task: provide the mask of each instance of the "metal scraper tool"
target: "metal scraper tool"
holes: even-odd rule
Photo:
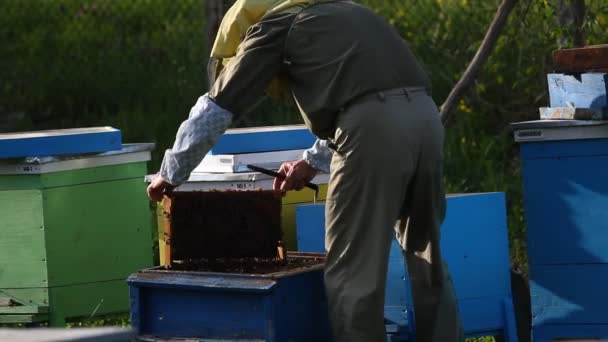
[[[274,171],[257,166],[253,165],[246,165],[246,167],[253,171],[254,171],[281,179],[285,179],[285,176]],[[318,195],[319,190],[319,186],[316,184],[310,182],[306,182],[305,185],[308,188],[312,189],[314,192],[314,203],[316,203]]]

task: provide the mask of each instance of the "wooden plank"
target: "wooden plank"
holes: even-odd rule
[[[108,153],[91,155],[90,154],[78,156],[78,159],[71,156],[52,162],[44,161],[45,158],[36,158],[43,161],[35,163],[10,160],[0,160],[0,175],[18,174],[44,174],[48,173],[98,167],[112,165],[116,165],[140,162],[148,162],[151,158],[151,153],[148,151],[140,151],[142,152],[124,153],[118,153],[112,154]],[[47,157],[50,159],[55,157]]]
[[[311,148],[317,138],[303,125],[294,125],[292,126],[278,126],[260,127],[236,129],[227,130],[226,133],[219,137],[216,145],[209,153],[214,155],[219,154],[254,153],[260,152],[281,151]]]
[[[297,209],[301,204],[283,204],[281,214],[281,222],[283,234],[283,240],[288,251],[294,251],[298,250],[297,225]],[[324,206],[324,201],[318,201],[317,204],[323,206]],[[303,204],[309,204],[313,202],[311,201],[310,202],[306,202]],[[324,236],[324,233],[321,233],[321,236]],[[319,252],[325,252],[324,250]]]
[[[36,189],[17,191],[0,191],[0,214],[1,218],[0,223],[0,261],[0,289],[8,288],[47,287],[47,277],[45,240],[44,236],[46,228],[43,221],[42,193]]]
[[[551,151],[555,154],[554,158],[525,160],[522,169],[525,199],[529,263],[533,265],[575,263],[608,263],[608,210],[608,184],[602,175],[608,173],[608,156],[604,155],[575,157],[566,152],[576,152],[576,147],[586,153],[587,140],[568,144],[569,149],[562,148],[563,144],[552,143],[544,148]],[[598,148],[591,151],[607,154]],[[604,139],[603,146],[607,146],[608,142]]]
[[[142,180],[147,171],[146,161],[127,164],[103,166],[99,167],[56,172],[40,175],[36,174],[30,175],[4,175],[0,176],[0,190],[14,190],[39,189],[91,183],[109,181],[119,179],[127,179],[138,178]]]
[[[505,325],[502,297],[483,297],[458,301],[460,315],[465,333],[468,337],[490,335],[489,332],[501,332]]]
[[[47,328],[27,329],[0,329],[0,340],[4,341],[21,342],[41,342],[45,341],[64,342],[72,341],[103,342],[135,341],[135,333],[129,329],[112,327],[98,327],[96,328],[82,328],[60,329]]]
[[[19,304],[12,299],[13,298],[4,297],[0,297],[0,309],[3,307],[7,307],[16,305]]]
[[[33,314],[48,313],[48,306],[8,306],[4,307],[0,307],[0,314]]]
[[[14,299],[18,302],[25,305],[30,306],[48,306],[48,288],[44,287],[40,288],[0,288],[0,296],[7,296]]]
[[[608,298],[605,294],[608,283],[608,264],[579,264],[575,265],[531,265],[530,272],[530,289],[531,293],[533,325],[552,324],[608,324],[608,315],[606,315],[606,307],[608,307]]]
[[[471,194],[467,196],[451,197],[447,198],[447,208],[446,217],[441,229],[441,239],[443,256],[449,268],[459,300],[483,297],[505,297],[511,295],[510,280],[510,268],[505,197],[504,193],[486,193],[484,194]]]
[[[504,193],[489,193],[485,194],[473,194],[447,198],[447,212],[445,221],[441,228],[442,248],[443,255],[448,265],[459,300],[483,297],[507,297],[511,295],[510,282],[510,266],[506,220],[506,210]],[[307,205],[298,207],[298,220],[297,231],[299,251],[314,252],[324,252],[324,209],[322,205]],[[398,268],[394,273],[399,275],[404,266],[404,262],[401,257],[396,257],[394,266]],[[398,245],[393,242],[393,249],[399,249]]]
[[[520,156],[524,163],[535,160],[540,159],[562,158],[579,157],[608,156],[608,139],[604,138],[598,138],[596,139],[586,139],[559,141],[537,142],[525,143],[521,145],[521,152]]]
[[[326,252],[324,244],[325,228],[325,206],[322,204],[312,204],[308,205],[296,205],[296,220],[297,250],[301,252],[315,252],[324,253]]]
[[[279,169],[282,163],[286,161],[297,160],[302,159],[304,149],[299,149],[295,150],[278,151],[255,153],[231,154],[223,154],[217,155],[207,154],[198,166],[191,172],[213,172],[217,173],[228,172],[252,172],[246,165],[251,164],[270,169]]]
[[[172,256],[171,240],[172,234],[172,229],[170,215],[172,211],[172,202],[170,198],[164,196],[162,203],[163,212],[162,213],[162,220],[160,224],[162,227],[162,238],[164,241],[163,250],[163,254],[160,256],[163,260],[165,265],[172,265],[173,261]]]
[[[169,241],[169,235],[165,235],[165,221],[164,208],[162,203],[157,203],[155,212],[156,214],[156,226],[157,236],[159,255],[159,265],[163,266],[165,265],[169,265],[171,260],[169,252],[165,249],[170,248]]]
[[[452,196],[447,197],[447,212],[446,219],[442,227],[442,251],[449,268],[455,287],[465,331],[469,334],[475,334],[498,331],[506,325],[503,303],[504,299],[511,297],[510,278],[510,263],[508,251],[505,198],[504,193],[487,193]],[[392,320],[401,321],[405,318],[399,314],[407,314],[407,309],[412,309],[411,295],[405,262],[397,242],[393,240],[389,260],[385,304],[385,313],[389,314]],[[324,251],[324,209],[322,205],[306,205],[298,207],[298,246],[301,251]]]
[[[602,45],[594,45],[581,48],[567,49],[562,49],[553,51],[553,64],[555,71],[559,72],[574,73],[578,73],[602,70],[608,70],[608,44]]]
[[[130,179],[137,178],[143,182],[143,178],[147,171],[147,166],[146,162],[139,162],[126,164],[105,166],[68,171],[56,172],[42,175],[41,180],[44,188],[62,187],[74,185],[112,181],[120,179]]]
[[[385,297],[385,309],[384,307],[385,318],[401,326],[407,326],[409,317],[413,311],[413,302],[411,289],[402,250],[398,242],[394,239],[391,244],[391,248],[389,254],[389,261]]]
[[[605,111],[607,110],[607,100],[606,96],[608,87],[608,74],[604,73],[586,73],[578,75],[550,74],[547,75],[550,100],[550,107],[566,107],[593,108]]]
[[[43,188],[43,186],[40,175],[0,175],[0,191],[11,190],[41,189]]]
[[[66,129],[31,132],[9,133],[0,133],[0,158],[4,159],[9,158],[15,158],[33,156],[45,156],[102,152],[114,150],[120,150],[122,147],[121,131],[110,127],[92,127],[90,128]]]
[[[42,322],[48,319],[48,314],[17,314],[13,315],[9,314],[0,314],[0,324],[22,324],[27,323]],[[4,340],[0,329],[0,340],[8,341],[9,340]],[[10,341],[16,341],[11,339]]]
[[[533,326],[532,331],[533,341],[536,342],[608,342],[608,325],[574,324],[568,324],[566,325],[549,325]]]
[[[152,235],[151,226],[152,218],[146,193],[146,185],[143,181],[143,172],[137,178],[44,189],[44,205],[48,262],[49,286],[69,285],[90,282],[124,279],[131,273],[152,265]]]
[[[307,188],[305,188],[299,191],[289,191],[283,198],[283,204],[303,204],[314,203],[314,191]],[[326,199],[327,191],[327,183],[318,183],[319,187],[319,192],[317,196],[317,201],[323,201]]]

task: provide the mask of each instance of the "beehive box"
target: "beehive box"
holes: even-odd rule
[[[292,254],[284,259],[279,251],[282,233],[280,225],[281,207],[281,192],[260,190],[246,191],[247,190],[176,192],[164,198],[164,234],[167,244],[164,249],[168,265],[145,270],[130,276],[132,324],[141,338],[150,340],[180,338],[224,340],[287,341],[327,341],[329,334],[326,302],[324,297],[323,270],[324,257],[319,254]]]
[[[193,173],[187,182],[181,185],[173,191],[177,192],[208,191],[243,190],[272,190],[273,178],[256,172],[249,172],[247,173]],[[293,251],[297,250],[296,231],[296,206],[303,204],[310,204],[315,202],[315,193],[311,190],[307,188],[300,191],[289,191],[281,200],[281,226],[283,234],[283,242],[287,250]],[[160,255],[160,265],[168,265],[170,260],[165,257],[167,253],[165,249],[167,243],[164,232],[164,210],[162,205],[159,205],[157,212],[157,225]],[[312,181],[319,185],[320,190],[316,200],[321,203],[325,200],[329,175],[325,174],[320,174]],[[150,176],[146,178],[150,182]]]
[[[131,323],[141,339],[149,341],[167,340],[183,338],[196,340],[223,341],[266,341],[270,342],[291,341],[295,342],[330,341],[330,335],[323,281],[323,255],[310,253],[295,253],[288,256],[292,264],[284,267],[267,267],[262,271],[251,273],[204,272],[161,267],[144,270],[130,276],[128,280],[131,298]]]
[[[128,291],[124,281],[133,271],[152,266],[151,217],[143,179],[146,172],[152,144],[125,145],[124,150],[94,155],[86,155],[56,158],[42,158],[32,161],[5,161],[0,164],[0,243],[0,304],[0,323],[28,322],[50,320],[51,325],[63,325],[66,318],[83,316],[87,317],[128,310]]]
[[[163,250],[166,259],[171,263],[176,260],[184,262],[222,258],[276,258],[279,244],[282,239],[281,222],[281,194],[277,191],[243,191],[227,190],[229,191],[189,192],[176,192],[163,199],[163,234],[166,244]]]
[[[535,121],[514,124],[516,141],[520,143],[526,217],[533,325],[533,340],[541,342],[559,340],[585,340],[608,339],[608,298],[605,294],[608,283],[608,230],[608,184],[603,176],[608,170],[608,121]]]

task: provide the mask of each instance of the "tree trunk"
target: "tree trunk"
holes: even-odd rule
[[[225,11],[224,0],[206,0],[206,10],[207,16],[206,27],[207,39],[209,51],[213,45],[217,32]]]
[[[503,0],[499,7],[495,16],[484,38],[473,59],[458,82],[454,87],[441,107],[441,119],[445,126],[450,115],[457,106],[458,102],[478,76],[484,64],[490,55],[502,31],[506,25],[509,16],[516,4],[518,0]]]
[[[580,47],[585,46],[585,37],[583,28],[586,8],[584,0],[556,0],[557,12],[557,19],[560,27],[565,28],[568,33],[568,36],[564,37],[558,42],[559,48]]]

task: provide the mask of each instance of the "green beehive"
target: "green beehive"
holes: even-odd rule
[[[153,265],[151,220],[144,179],[153,144],[128,144],[120,151],[92,155],[0,162],[0,323],[24,323],[48,320],[54,326],[64,325],[66,318],[93,317],[104,314],[128,311],[128,290],[125,280],[130,273]]]

